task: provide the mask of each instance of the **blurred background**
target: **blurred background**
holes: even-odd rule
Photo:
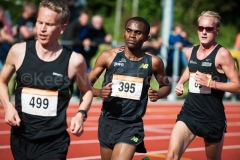
[[[235,60],[236,67],[239,71],[240,59],[240,1],[232,0],[152,0],[63,0],[68,4],[71,14],[68,28],[65,34],[59,40],[61,43],[70,47],[75,51],[83,54],[88,65],[88,72],[92,68],[97,56],[104,50],[113,47],[118,47],[124,45],[123,36],[123,31],[126,20],[133,16],[141,16],[148,20],[151,26],[151,32],[152,38],[143,45],[143,49],[162,58],[164,61],[167,73],[171,80],[173,87],[176,83],[179,76],[186,66],[187,62],[185,58],[184,52],[186,48],[199,43],[197,35],[197,20],[200,13],[205,10],[211,10],[217,12],[221,15],[221,23],[220,32],[217,38],[217,42],[230,50]],[[38,5],[41,0],[1,0],[0,7],[0,13],[4,10],[4,15],[0,22],[2,21],[4,27],[0,26],[0,30],[4,28],[5,41],[9,44],[4,46],[8,46],[18,42],[24,41],[30,38],[34,37],[34,23],[36,16]],[[224,99],[235,101],[240,99],[238,95],[233,95],[227,92]],[[185,94],[181,97],[169,96],[167,100],[174,100],[184,98]],[[180,37],[179,43],[182,43],[181,47],[177,46],[175,41],[171,41],[172,39],[176,40],[176,37]],[[4,48],[5,55],[2,56],[1,62],[3,65],[7,52]],[[75,90],[73,97],[78,98],[79,94]],[[95,85],[101,88],[101,79]],[[14,96],[14,92],[10,88],[10,93]],[[85,35],[80,39],[80,32]],[[73,28],[77,26],[81,28],[73,30]],[[3,50],[0,45],[0,53]],[[152,85],[156,87],[154,82],[153,80]],[[25,22],[29,20],[32,24]],[[77,33],[78,37],[73,37]],[[171,54],[172,58],[168,58]],[[24,24],[26,28],[24,30]],[[1,46],[2,41],[0,41]]]
[[[220,33],[218,37],[218,42],[223,45],[229,48],[233,48],[236,36],[239,31],[240,33],[240,1],[232,0],[190,0],[168,0],[173,2],[173,23],[180,23],[186,28],[189,33],[189,37],[193,38],[193,42],[198,43],[198,40],[196,32],[197,19],[199,14],[204,10],[212,10],[217,12],[222,16],[221,23],[221,29]],[[150,22],[151,22],[157,19],[161,20],[163,19],[164,1],[166,0],[66,0],[69,4],[73,3],[72,9],[76,18],[82,9],[88,9],[91,11],[92,15],[97,14],[101,14],[104,18],[104,26],[108,32],[112,34],[117,41],[122,41],[122,34],[114,33],[115,32],[122,32],[125,21],[129,18],[135,15],[141,16],[145,18]],[[28,0],[1,0],[1,5],[10,14],[13,25],[16,23],[17,19],[22,13],[22,5]],[[120,17],[119,30],[115,31],[115,26],[117,10],[118,7],[120,7],[121,13]],[[39,4],[40,0],[30,0],[37,5]],[[119,3],[121,6],[117,6]]]

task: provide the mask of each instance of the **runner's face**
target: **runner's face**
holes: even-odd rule
[[[53,43],[56,41],[58,41],[59,35],[62,34],[66,26],[66,24],[61,24],[60,17],[58,13],[51,10],[43,7],[39,9],[39,11],[38,16],[36,24],[37,36],[40,43],[44,44]]]
[[[141,48],[143,43],[148,39],[148,35],[146,33],[144,23],[132,20],[131,20],[126,24],[125,28],[124,33],[125,44],[129,47],[128,48],[136,49]]]
[[[215,20],[214,22],[214,18],[210,17],[203,16],[201,17],[200,18],[198,22],[198,36],[201,44],[208,44],[215,43],[215,39],[219,31],[219,29],[216,25]]]

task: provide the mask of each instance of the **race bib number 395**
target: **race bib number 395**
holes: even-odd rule
[[[140,100],[141,95],[142,91],[143,83],[143,78],[138,77],[126,76],[122,75],[118,75],[114,74],[113,76],[112,83],[113,83],[112,88],[112,92],[111,96],[125,98],[136,100]]]
[[[33,115],[43,116],[45,117],[56,116],[57,114],[58,93],[58,91],[54,91],[38,89],[24,87],[22,90],[22,95],[21,99],[22,105],[22,112]]]
[[[207,94],[211,94],[211,88],[197,84],[194,78],[195,77],[195,73],[190,73],[189,84],[189,92],[194,93]],[[210,79],[212,78],[212,75],[208,74],[205,75]]]

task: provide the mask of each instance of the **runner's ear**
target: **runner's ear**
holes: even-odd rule
[[[67,26],[67,24],[61,24],[61,33],[62,35],[65,30]]]

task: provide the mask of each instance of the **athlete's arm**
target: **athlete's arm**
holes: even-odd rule
[[[154,90],[150,87],[148,91],[148,96],[149,94],[150,101],[157,101],[157,100],[165,97],[169,95],[171,90],[171,86],[167,76],[165,72],[163,60],[157,56],[152,56],[152,68],[153,74],[155,77],[155,78],[159,85],[159,89],[156,91]]]
[[[222,48],[224,47],[220,48],[218,52],[216,57],[215,64],[216,66],[220,66],[223,71],[226,75],[230,81],[231,82],[225,83],[226,82],[221,82],[211,81],[210,87],[213,88],[224,91],[235,93],[240,93],[240,82],[236,67],[232,56],[230,52],[224,48]]]
[[[90,84],[87,77],[87,68],[86,63],[83,56],[82,55],[75,52],[73,52],[70,59],[69,64],[69,73],[70,75],[74,74],[77,85],[80,91],[80,96],[81,94],[80,101],[79,110],[85,110],[87,113],[90,108],[91,103],[92,101],[93,95]],[[83,114],[78,112],[75,117],[72,118],[70,127],[71,131],[74,135],[79,136],[83,133],[83,124],[84,118]]]
[[[189,80],[189,70],[188,65],[185,70],[177,84],[175,88],[175,92],[177,96],[181,96],[183,94],[184,88],[183,84]],[[193,47],[187,49],[185,54],[188,61],[190,60],[191,55]]]
[[[0,86],[1,90],[0,95],[0,99],[3,105],[5,112],[5,122],[12,126],[20,126],[20,121],[21,121],[17,112],[15,108],[10,101],[10,99],[8,91],[8,84],[12,76],[16,70],[16,66],[22,62],[22,53],[25,53],[25,45],[22,43],[18,44],[13,45],[8,54],[5,65],[4,65],[0,75]]]
[[[93,86],[105,69],[108,69],[111,63],[115,56],[118,49],[114,48],[114,49],[107,50],[101,53],[97,59],[93,68],[90,73],[89,72],[88,78],[92,86],[94,96],[98,96],[102,98],[106,98],[110,96],[111,94],[111,89],[112,83],[110,83],[100,89],[94,88]]]
[[[75,67],[75,77],[76,83],[81,93],[80,102],[80,107],[79,109],[88,111],[90,107],[92,101],[93,95],[90,83],[89,83],[87,75],[87,68],[86,63],[83,56],[80,54],[74,52],[72,58],[71,56],[70,64],[71,66],[71,61],[73,57],[74,64],[76,64]]]

